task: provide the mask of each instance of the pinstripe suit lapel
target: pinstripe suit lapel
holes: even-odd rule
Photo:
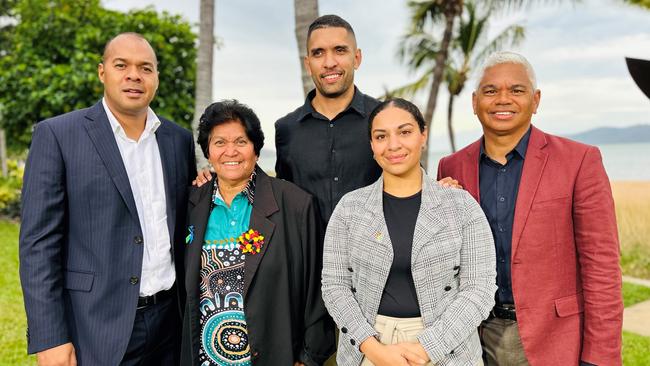
[[[439,189],[436,183],[423,172],[423,180],[420,211],[419,211],[414,232],[411,263],[414,264],[420,250],[432,237],[446,226],[446,224],[437,213],[434,209],[442,203],[435,191]]]
[[[127,173],[112,130],[106,114],[100,101],[91,108],[86,116],[87,122],[83,124],[92,141],[112,180],[123,199],[133,219],[140,225],[137,211],[132,191],[130,185]]]
[[[173,137],[168,130],[168,123],[161,118],[161,124],[155,133],[162,164],[166,197],[167,221],[170,237],[175,238],[176,208],[176,193],[177,189],[176,174],[175,155],[176,149]]]

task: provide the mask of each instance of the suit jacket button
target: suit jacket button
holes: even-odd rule
[[[350,339],[351,346],[352,344],[354,346],[356,343],[354,339]]]
[[[357,289],[356,291],[356,288],[352,287],[351,290],[353,293],[356,293]]]
[[[137,244],[141,244],[143,243],[143,239],[140,235],[134,237],[134,243]]]
[[[342,333],[347,333],[348,329],[346,327],[342,327],[341,330]]]
[[[443,289],[446,291],[450,291],[452,287],[448,285],[449,286],[447,286]]]
[[[130,283],[133,285],[135,285],[139,282],[139,278],[135,276],[132,276],[130,279]]]

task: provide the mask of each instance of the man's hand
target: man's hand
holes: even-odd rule
[[[463,189],[463,186],[459,184],[459,182],[451,177],[445,177],[438,181],[438,184],[444,187],[450,187],[454,188]]]
[[[192,181],[192,185],[199,187],[206,183],[212,179],[212,175],[210,170],[208,168],[204,168],[198,171],[196,179]]]
[[[74,347],[71,343],[67,343],[62,345],[51,348],[37,353],[37,360],[38,366],[76,366],[77,364],[75,352]]]

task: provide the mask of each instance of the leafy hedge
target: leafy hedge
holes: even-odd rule
[[[8,176],[4,177],[0,177],[0,218],[18,219],[20,216],[20,209],[21,191],[24,167],[15,160],[8,160]]]

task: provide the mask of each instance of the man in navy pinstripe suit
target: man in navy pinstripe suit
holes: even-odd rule
[[[20,272],[28,323],[28,353],[36,353],[39,365],[172,365],[177,363],[181,298],[175,284],[183,284],[180,254],[184,234],[188,183],[196,174],[192,136],[190,132],[156,115],[149,106],[158,86],[157,58],[151,46],[140,34],[124,32],[107,43],[97,74],[104,85],[104,97],[94,106],[43,121],[36,125],[24,175],[20,248]]]

